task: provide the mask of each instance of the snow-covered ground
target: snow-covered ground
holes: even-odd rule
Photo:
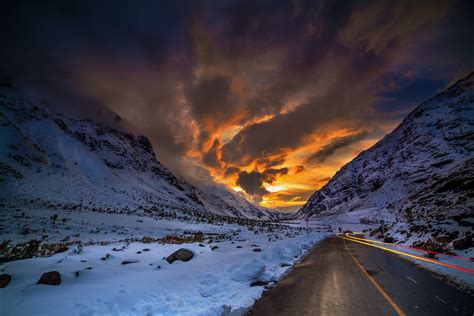
[[[11,284],[0,290],[0,315],[201,315],[242,314],[263,293],[265,283],[277,280],[313,246],[330,233],[325,225],[313,225],[309,233],[299,225],[271,225],[265,224],[243,225],[223,223],[207,224],[159,219],[132,215],[69,211],[55,212],[45,209],[23,209],[15,213],[3,211],[2,218],[8,219],[2,227],[1,241],[10,240],[20,243],[36,238],[48,243],[64,242],[70,246],[68,250],[49,257],[27,259],[8,262],[0,265],[0,274],[6,273],[12,276]],[[194,236],[201,231],[204,239],[200,242],[178,244],[162,243],[155,240],[168,236]],[[182,247],[194,252],[195,256],[188,262],[175,261],[171,265],[163,259]],[[43,272],[56,271],[61,273],[62,282],[60,286],[40,285],[36,284]],[[132,263],[123,264],[124,260]]]

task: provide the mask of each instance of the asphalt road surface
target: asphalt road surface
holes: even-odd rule
[[[257,301],[249,315],[293,315],[434,315],[474,315],[474,296],[451,286],[424,269],[395,255],[376,248],[333,237],[323,241],[299,264],[273,288],[264,293],[261,299]]]

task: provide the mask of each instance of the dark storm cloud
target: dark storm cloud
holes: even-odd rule
[[[249,194],[259,196],[264,195],[270,193],[264,188],[264,184],[271,184],[275,181],[278,176],[286,175],[288,172],[288,168],[284,168],[276,169],[270,168],[261,173],[256,171],[248,172],[244,171],[240,172],[238,177],[237,184]]]
[[[316,2],[311,5],[307,2],[303,3],[295,1],[293,8],[281,7],[285,11],[281,13],[284,23],[275,19],[269,21],[268,13],[271,9],[264,10],[257,21],[267,21],[267,23],[259,23],[261,33],[278,36],[278,40],[274,41],[281,45],[282,39],[288,47],[294,48],[287,51],[281,66],[278,70],[274,80],[270,80],[268,85],[261,88],[253,98],[248,101],[247,105],[250,112],[255,115],[278,113],[290,97],[311,87],[315,76],[322,73],[315,68],[320,64],[325,56],[335,50],[341,49],[337,42],[337,34],[346,24],[351,13],[351,9],[356,6],[355,1],[331,2]],[[291,15],[287,13],[293,11]]]
[[[35,97],[46,98],[54,109],[107,121],[111,110],[123,117],[123,122],[134,131],[149,136],[160,160],[175,171],[191,176],[195,170],[186,165],[189,152],[199,152],[197,165],[204,163],[227,177],[238,173],[242,188],[249,192],[264,194],[263,185],[282,174],[272,174],[271,168],[287,164],[289,155],[315,133],[341,128],[351,129],[370,117],[394,112],[393,108],[409,107],[421,89],[428,94],[437,85],[474,68],[472,37],[472,1],[406,1],[187,1],[170,1],[10,1],[3,4],[0,14],[0,80],[6,79]],[[401,88],[382,92],[374,88],[391,73],[400,73],[413,69],[424,78],[434,78],[432,83],[411,81]],[[225,141],[217,135],[225,126],[245,126],[236,134],[227,132]],[[263,172],[242,173],[254,161]]]
[[[284,91],[289,87],[289,92],[284,94],[272,93],[271,88],[264,91],[270,104],[275,95],[281,100],[292,93],[297,92],[300,86],[305,91],[309,91],[308,82],[318,82],[323,86],[329,86],[326,91],[318,94],[298,106],[292,111],[278,114],[270,120],[254,124],[246,127],[222,148],[222,160],[236,163],[243,163],[258,157],[293,149],[301,145],[305,138],[330,124],[349,129],[371,111],[374,97],[369,87],[398,62],[416,62],[413,67],[417,67],[418,59],[404,61],[402,56],[407,54],[406,47],[413,45],[413,33],[430,35],[427,26],[435,24],[449,10],[449,2],[441,2],[429,7],[424,3],[407,3],[403,8],[387,1],[363,5],[347,5],[348,9],[338,12],[337,7],[332,12],[336,12],[334,21],[328,23],[323,16],[318,23],[318,30],[324,29],[321,36],[309,39],[297,50],[291,50],[288,54],[292,61],[285,63],[284,72],[277,78],[287,81],[279,91]],[[265,108],[267,103],[254,101],[256,105]],[[324,68],[332,61],[334,65],[328,72]],[[329,13],[327,20],[331,21],[333,16]],[[411,19],[416,19],[414,23],[409,23]],[[469,64],[473,64],[472,58]]]
[[[358,142],[368,135],[368,131],[363,131],[352,135],[341,137],[336,138],[316,152],[308,157],[306,161],[309,164],[316,164],[321,163],[331,156],[338,150],[345,147]]]
[[[208,165],[209,166],[214,167],[216,168],[220,166],[218,155],[218,151],[220,144],[219,139],[215,139],[213,144],[211,148],[204,154],[202,159],[204,163]]]
[[[254,171],[249,173],[244,171],[240,173],[238,178],[237,183],[244,191],[251,195],[262,195],[270,193],[263,187],[265,176],[258,172]]]
[[[201,120],[205,118],[212,118],[216,120],[220,120],[228,113],[235,110],[231,103],[230,89],[231,81],[229,77],[222,76],[205,77],[190,87],[188,93],[188,99],[192,108],[193,114],[196,119]]]
[[[238,174],[241,171],[240,168],[233,166],[229,166],[231,167],[227,167],[224,172],[224,177],[230,177],[230,176]]]
[[[260,158],[256,160],[257,165],[261,165],[265,167],[263,168],[268,168],[275,167],[281,165],[285,162],[285,158],[283,157],[279,157],[274,159],[266,158]]]
[[[438,78],[423,77],[423,74],[419,74],[408,72],[400,75],[390,76],[382,81],[382,83],[386,88],[381,91],[377,95],[378,101],[374,104],[377,110],[383,113],[405,110],[402,115],[415,103],[419,103],[436,94],[441,89],[447,85],[447,80]]]
[[[345,119],[354,119],[356,114],[364,108],[364,101],[362,92],[359,95],[360,100],[346,100],[346,96],[340,92],[342,87],[338,85],[329,90],[323,98],[315,98],[304,104],[299,107],[294,111],[276,116],[270,120],[260,123],[251,125],[244,129],[222,148],[222,157],[223,161],[238,162],[248,159],[253,159],[271,154],[278,153],[283,149],[292,149],[300,145],[304,138],[329,122]]]
[[[2,48],[0,52],[0,77],[6,78],[33,97],[46,98],[54,109],[74,115],[108,122],[109,110],[119,113],[137,133],[145,133],[154,143],[159,156],[171,167],[179,167],[175,162],[185,153],[187,140],[177,139],[175,128],[181,118],[179,109],[173,114],[169,113],[170,108],[175,106],[176,98],[171,94],[178,78],[188,75],[191,70],[191,40],[188,32],[193,16],[199,12],[199,4],[193,1],[170,2],[166,1],[133,2],[125,1],[40,1],[12,1],[2,4],[0,20],[0,36]],[[97,72],[103,76],[92,86],[88,83],[96,79]],[[138,103],[135,96],[141,96]],[[144,73],[141,69],[146,69],[149,73]],[[129,104],[121,104],[120,99]]]

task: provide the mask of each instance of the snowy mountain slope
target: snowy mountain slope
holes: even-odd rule
[[[83,205],[91,205],[95,207],[116,209],[137,207],[151,204],[174,210],[188,210],[204,211],[203,206],[197,197],[195,188],[173,174],[156,160],[150,142],[143,136],[135,136],[102,126],[89,120],[74,120],[58,114],[52,114],[42,107],[33,105],[9,89],[2,89],[0,99],[1,138],[0,163],[1,168],[2,200],[15,200],[16,204],[26,203],[30,201]]]
[[[219,185],[210,185],[200,191],[199,195],[203,198],[203,203],[207,209],[214,213],[221,215],[242,218],[248,218],[266,220],[272,220],[279,217],[280,213],[276,212],[254,204],[248,201],[243,197],[237,194],[232,192],[224,187]]]
[[[231,198],[232,194],[222,188],[218,194],[201,193],[199,198],[199,190],[180,177],[176,176],[156,160],[152,146],[145,136],[136,136],[101,125],[90,120],[80,120],[72,119],[60,114],[52,114],[41,105],[34,105],[9,86],[2,85],[0,89],[0,123],[2,127],[0,133],[0,185],[2,189],[0,193],[1,204],[16,207],[23,205],[68,205],[69,208],[92,209],[110,212],[135,212],[151,207],[157,210],[209,213],[245,218],[264,219],[270,218],[263,209]],[[210,211],[202,203],[203,197],[207,206],[212,206]]]
[[[359,154],[354,160],[342,167],[324,187],[314,193],[303,207],[299,209],[295,216],[301,218],[308,213],[321,215],[342,214],[356,210],[372,208],[378,212],[385,210],[397,213],[399,218],[409,217],[420,218],[443,218],[467,213],[472,215],[474,208],[473,192],[474,132],[474,72],[469,76],[415,108],[402,122],[397,128],[369,149]]]

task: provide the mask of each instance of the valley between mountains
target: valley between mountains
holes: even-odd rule
[[[380,247],[412,255],[408,259],[468,292],[473,288],[474,167],[474,73],[417,106],[396,129],[344,166],[295,213],[282,214],[247,201],[244,197],[219,184],[198,188],[172,172],[156,159],[153,147],[147,138],[89,120],[80,120],[53,113],[45,105],[32,103],[14,88],[6,84],[0,85],[0,216],[0,314],[85,315],[237,315],[247,313],[264,292],[270,293],[306,259],[317,263],[317,243],[337,234],[355,243],[352,233],[357,232],[363,243],[382,243]],[[49,273],[45,284],[36,284],[44,273]],[[342,247],[343,243],[332,242],[334,247]]]

